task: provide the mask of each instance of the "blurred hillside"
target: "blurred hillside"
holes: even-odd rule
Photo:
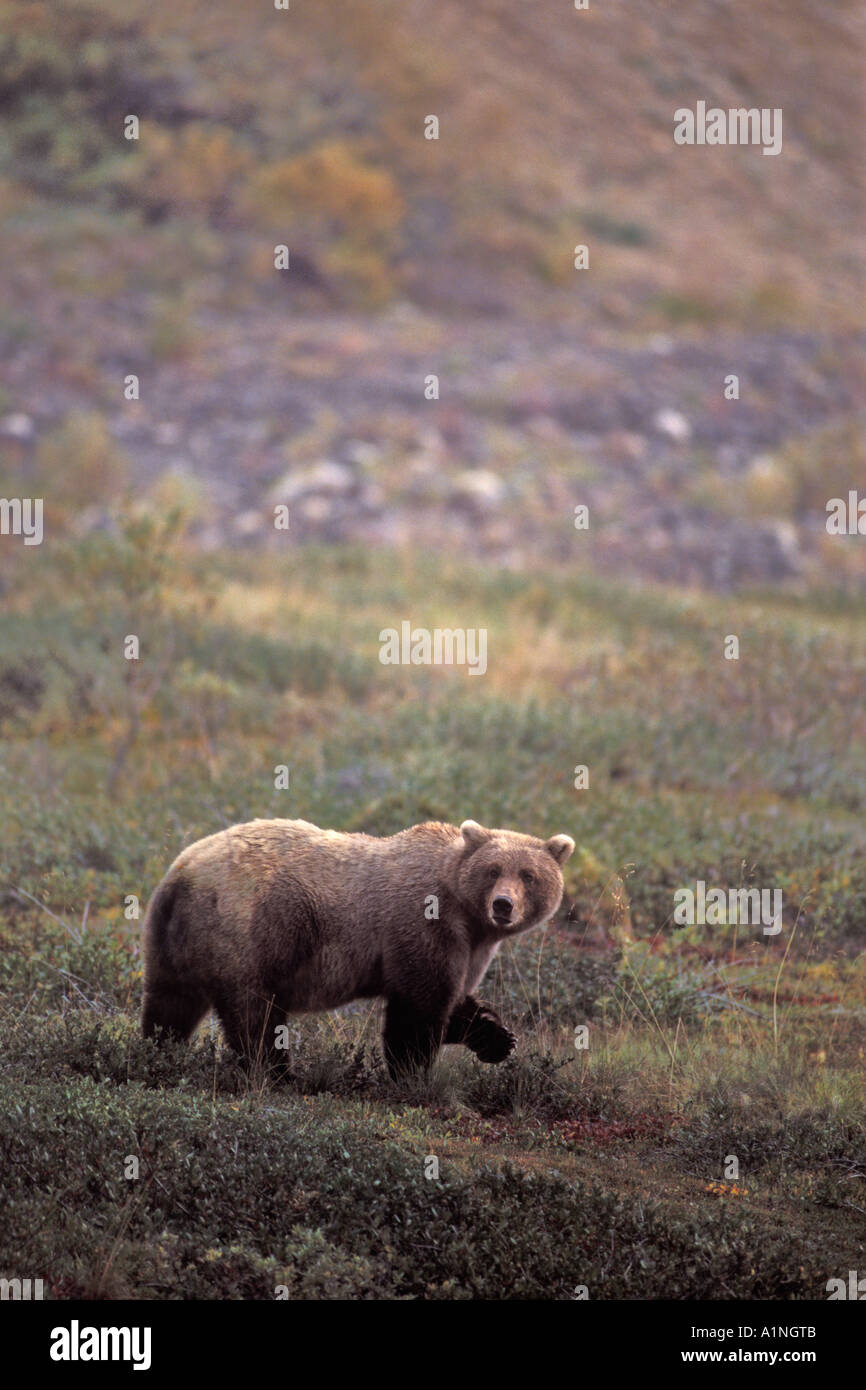
[[[230,239],[272,223],[343,292],[386,298],[399,290],[433,306],[500,308],[529,292],[534,307],[545,285],[574,286],[570,251],[575,240],[593,243],[599,265],[580,290],[545,295],[545,307],[633,324],[636,314],[765,323],[770,318],[847,322],[857,281],[862,185],[862,16],[853,2],[816,6],[805,1],[695,0],[687,7],[617,0],[580,14],[563,5],[516,6],[503,0],[401,4],[388,0],[362,0],[347,11],[296,3],[287,15],[263,5],[116,0],[45,5],[7,2],[2,5],[5,202],[53,219],[58,201],[67,206],[65,279],[73,289],[89,258],[76,244],[88,225],[91,269],[132,278],[131,255],[143,228],[164,227],[141,260],[180,233],[202,236],[201,271],[221,262],[212,234]],[[784,158],[764,158],[759,149],[705,151],[673,146],[673,109],[698,98],[723,106],[778,106],[784,109]],[[121,140],[122,118],[131,111],[144,123],[139,146]],[[441,119],[440,141],[423,140],[423,120],[431,112]],[[138,266],[144,286],[168,268]]]
[[[0,406],[3,486],[40,485],[56,498],[55,516],[94,526],[119,488],[145,489],[165,472],[199,488],[202,541],[262,542],[272,488],[296,504],[296,538],[466,546],[510,564],[577,560],[569,527],[574,504],[591,503],[596,523],[580,562],[680,583],[860,578],[863,562],[841,539],[825,553],[825,497],[856,485],[863,444],[855,407],[864,385],[857,302],[862,270],[862,23],[856,4],[787,0],[634,4],[517,6],[496,0],[402,4],[364,0],[347,10],[298,3],[289,10],[176,0],[65,0],[52,6],[8,0],[0,2],[0,215],[3,225]],[[757,148],[698,149],[673,145],[673,110],[697,101],[784,109],[784,152],[769,159]],[[742,402],[724,404],[721,383],[729,371],[742,373]],[[141,402],[122,401],[126,373],[141,375]],[[274,271],[273,245],[291,246],[292,271]],[[441,402],[424,402],[424,377],[440,375]],[[590,271],[573,270],[573,247],[590,246]],[[730,535],[708,561],[709,525]],[[140,140],[122,138],[127,114],[141,119]],[[440,140],[423,139],[428,114],[440,118]]]

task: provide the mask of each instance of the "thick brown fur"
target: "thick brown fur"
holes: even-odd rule
[[[483,1061],[498,1062],[510,1053],[517,1040],[492,1010],[473,995],[501,941],[548,920],[560,905],[563,888],[561,867],[575,846],[565,834],[546,841],[508,830],[488,830],[468,820],[460,828],[432,821],[385,838],[323,830],[304,820],[255,820],[202,839],[181,852],[154,893],[147,911],[143,1031],[146,1036],[188,1038],[209,1008],[217,1010],[229,1045],[244,1057],[279,1060],[274,1031],[292,1013],[326,1011],[360,998],[385,998],[384,1053],[390,1073],[429,1065],[443,1043],[463,1043]]]

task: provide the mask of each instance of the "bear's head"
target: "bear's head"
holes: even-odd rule
[[[574,840],[563,833],[544,841],[512,831],[486,829],[469,819],[460,827],[464,847],[457,868],[457,896],[477,921],[481,921],[490,933],[504,937],[524,931],[549,919],[559,907],[563,891],[562,867],[575,848]]]

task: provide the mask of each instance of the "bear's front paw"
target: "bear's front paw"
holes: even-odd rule
[[[510,1055],[517,1043],[517,1036],[502,1024],[487,1023],[477,1031],[477,1036],[472,1039],[471,1049],[482,1063],[500,1063]]]

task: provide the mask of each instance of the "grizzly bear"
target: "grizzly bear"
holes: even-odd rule
[[[178,856],[153,894],[145,919],[146,949],[142,1027],[145,1036],[187,1038],[211,1006],[217,1011],[229,1045],[244,1058],[277,1060],[276,1029],[290,1014],[333,1009],[354,1000],[381,997],[387,1002],[382,1044],[390,1075],[430,1065],[443,1044],[465,1044],[482,1062],[499,1062],[511,1053],[517,1038],[474,992],[502,941],[548,920],[559,906],[563,891],[561,868],[575,847],[564,833],[545,840],[512,831],[486,829],[470,819],[459,826],[429,821],[385,838],[325,830],[303,820],[261,819],[231,827],[192,844]]]

